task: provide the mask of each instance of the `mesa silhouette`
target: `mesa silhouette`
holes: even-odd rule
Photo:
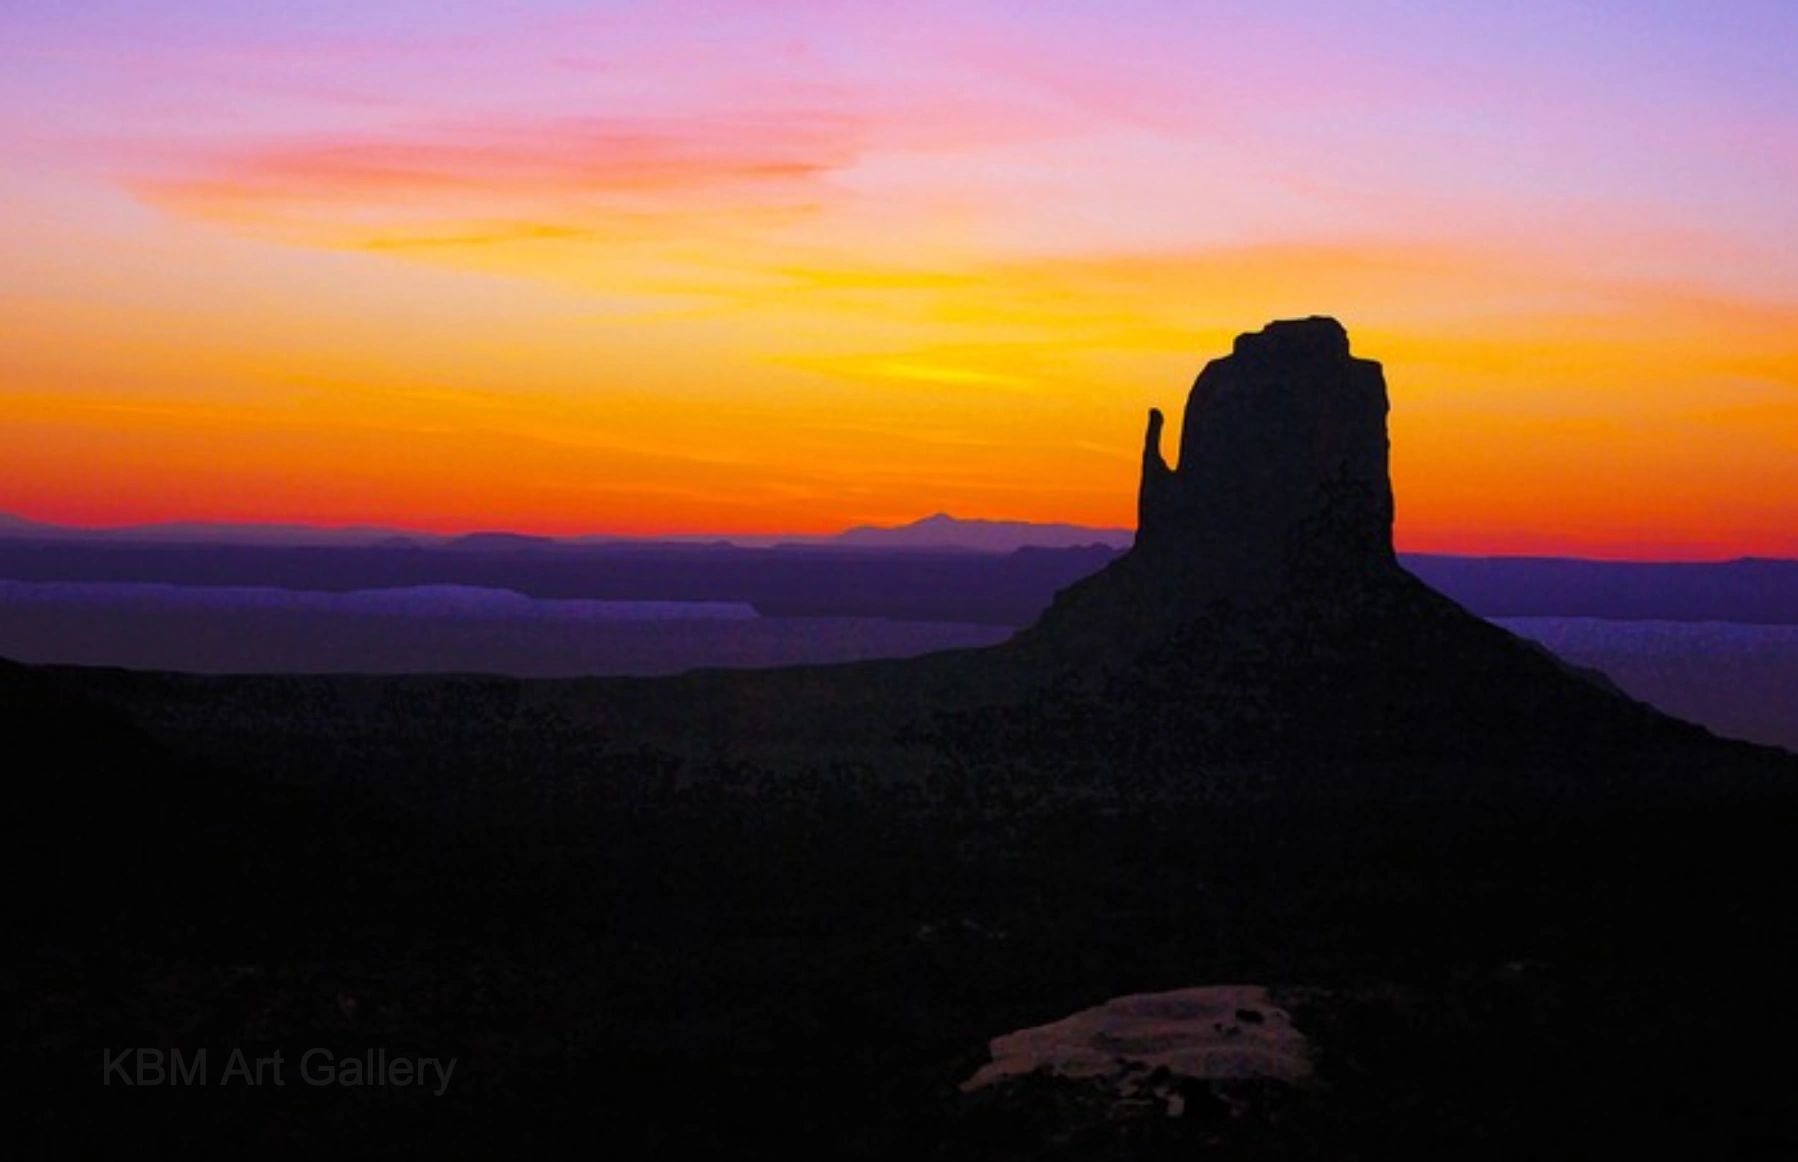
[[[965,663],[988,691],[1013,691],[1012,705],[959,716],[966,742],[982,739],[993,755],[1049,748],[1122,768],[1197,771],[1224,760],[1328,759],[1339,763],[1460,759],[1488,769],[1511,762],[1508,786],[1601,759],[1665,771],[1669,755],[1713,740],[1624,696],[1604,676],[1570,667],[1545,650],[1469,613],[1401,567],[1392,545],[1394,502],[1388,473],[1387,396],[1380,364],[1352,356],[1346,331],[1332,318],[1278,322],[1237,339],[1232,355],[1208,363],[1188,395],[1178,466],[1170,468],[1160,453],[1162,414],[1151,410],[1145,442],[1136,545],[1117,560],[1059,593],[1043,617],[1009,642]],[[1435,762],[1406,793],[1478,794],[1488,789],[1468,769]],[[1542,789],[1581,791],[1548,775]]]

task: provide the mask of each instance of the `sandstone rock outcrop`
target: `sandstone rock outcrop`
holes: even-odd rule
[[[1151,411],[1145,440],[1137,543],[1108,567],[1062,591],[1037,623],[994,652],[993,682],[1026,693],[1032,705],[1005,746],[1029,747],[1050,722],[1069,750],[1135,748],[1139,753],[1246,758],[1272,753],[1378,756],[1555,752],[1597,746],[1644,729],[1685,729],[1622,696],[1601,677],[1574,668],[1456,605],[1400,568],[1392,544],[1394,504],[1388,469],[1387,396],[1380,364],[1351,354],[1347,333],[1333,318],[1313,317],[1276,323],[1238,338],[1230,355],[1207,364],[1188,396],[1177,467],[1161,455],[1162,414]]]
[[[1315,317],[1277,322],[1237,338],[1231,355],[1211,361],[1198,376],[1186,402],[1177,466],[1170,467],[1162,455],[1163,413],[1151,409],[1144,443],[1137,537],[1133,549],[1109,568],[1063,592],[1025,640],[1071,655],[1112,656],[1154,642],[1201,612],[1223,606],[1244,610],[1287,610],[1327,595],[1326,606],[1340,606],[1357,592],[1404,583],[1391,543],[1394,505],[1388,469],[1387,396],[1380,364],[1351,355],[1346,330],[1333,318]]]
[[[1161,412],[1150,411],[1139,503],[1138,552],[1161,568],[1208,581],[1217,591],[1243,593],[1280,586],[1294,576],[1322,572],[1377,572],[1395,567],[1391,538],[1393,502],[1388,473],[1387,400],[1380,364],[1351,356],[1346,331],[1332,318],[1317,317],[1271,324],[1259,332],[1238,337],[1232,355],[1208,363],[1191,390],[1185,411],[1177,468],[1170,468],[1160,454]]]

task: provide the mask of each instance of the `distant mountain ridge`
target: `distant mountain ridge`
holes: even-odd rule
[[[314,545],[341,546],[419,541],[430,542],[451,539],[437,534],[372,526],[318,526],[296,523],[164,522],[130,525],[89,527],[38,521],[10,513],[0,512],[0,538],[112,543],[223,544],[286,546]]]
[[[1117,549],[1129,548],[1135,537],[1129,529],[1099,528],[1071,524],[958,518],[942,512],[910,523],[897,526],[860,525],[825,539],[843,545],[888,548],[951,548],[987,552],[1009,552],[1021,548],[1072,548],[1098,544]]]
[[[964,522],[946,516],[851,540],[834,537],[756,545],[697,540],[552,539],[494,533],[420,539],[389,534],[351,543],[205,540],[101,535],[44,535],[25,522],[0,521],[0,580],[43,582],[136,582],[206,586],[256,586],[325,591],[450,584],[512,589],[534,597],[627,600],[749,601],[769,616],[865,616],[1023,626],[1035,618],[1059,589],[1103,567],[1126,548],[1084,535],[1103,531],[1056,525],[1076,544],[1004,546],[1040,527],[1013,522]],[[1758,559],[1666,563],[1399,554],[1400,566],[1482,617],[1575,617],[1780,625],[1798,625],[1798,561]],[[977,526],[967,539],[943,535],[969,523]]]
[[[376,526],[320,526],[288,523],[175,522],[95,527],[55,524],[0,511],[0,538],[127,543],[196,543],[317,546],[393,544],[449,545],[460,548],[507,548],[610,545],[709,544],[763,547],[790,545],[1009,552],[1023,547],[1058,548],[1097,545],[1126,549],[1134,539],[1131,530],[1015,520],[963,519],[942,512],[897,526],[858,525],[838,533],[697,534],[635,535],[594,533],[557,536],[490,530],[451,534]]]
[[[0,510],[0,541],[40,541],[127,544],[294,546],[443,546],[469,550],[584,547],[588,548],[727,547],[754,548],[806,547],[1007,553],[1023,548],[1063,549],[1101,546],[1122,552],[1136,541],[1132,529],[1066,523],[960,517],[941,512],[898,525],[860,524],[834,534],[742,533],[639,535],[601,533],[548,535],[499,530],[447,533],[369,525],[325,526],[290,523],[172,522],[111,526],[78,526],[39,521]],[[1696,576],[1707,569],[1736,565],[1764,570],[1798,569],[1798,559],[1751,555],[1713,560],[1640,560],[1551,555],[1500,555],[1400,552],[1399,559],[1408,566],[1433,561],[1437,577],[1495,567],[1516,573],[1543,569],[1563,570],[1565,579],[1579,586],[1587,583],[1573,575],[1613,570],[1654,569]]]

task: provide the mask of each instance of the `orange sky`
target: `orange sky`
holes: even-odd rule
[[[1178,408],[1200,365],[1273,317],[1333,313],[1388,374],[1401,547],[1415,550],[1671,557],[1798,554],[1798,92],[1774,45],[1793,43],[1791,13],[1750,5],[1726,28],[1646,5],[1627,34],[1560,9],[1344,21],[1322,4],[1091,6],[885,6],[868,4],[520,6],[312,3],[254,16],[227,4],[105,4],[106,20],[31,1],[0,18],[0,511],[79,524],[212,520],[626,533],[824,531],[928,513],[1127,525],[1146,407]]]

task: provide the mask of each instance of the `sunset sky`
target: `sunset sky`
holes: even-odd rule
[[[1281,316],[1335,314],[1389,383],[1402,549],[1659,557],[1798,556],[1798,5],[1781,2],[1249,3],[587,3],[432,0],[7,1],[0,31],[0,511],[79,525],[203,519],[617,533],[822,531],[946,510],[962,516],[1130,524],[1145,408],[1178,410],[1194,374],[1235,335]]]

